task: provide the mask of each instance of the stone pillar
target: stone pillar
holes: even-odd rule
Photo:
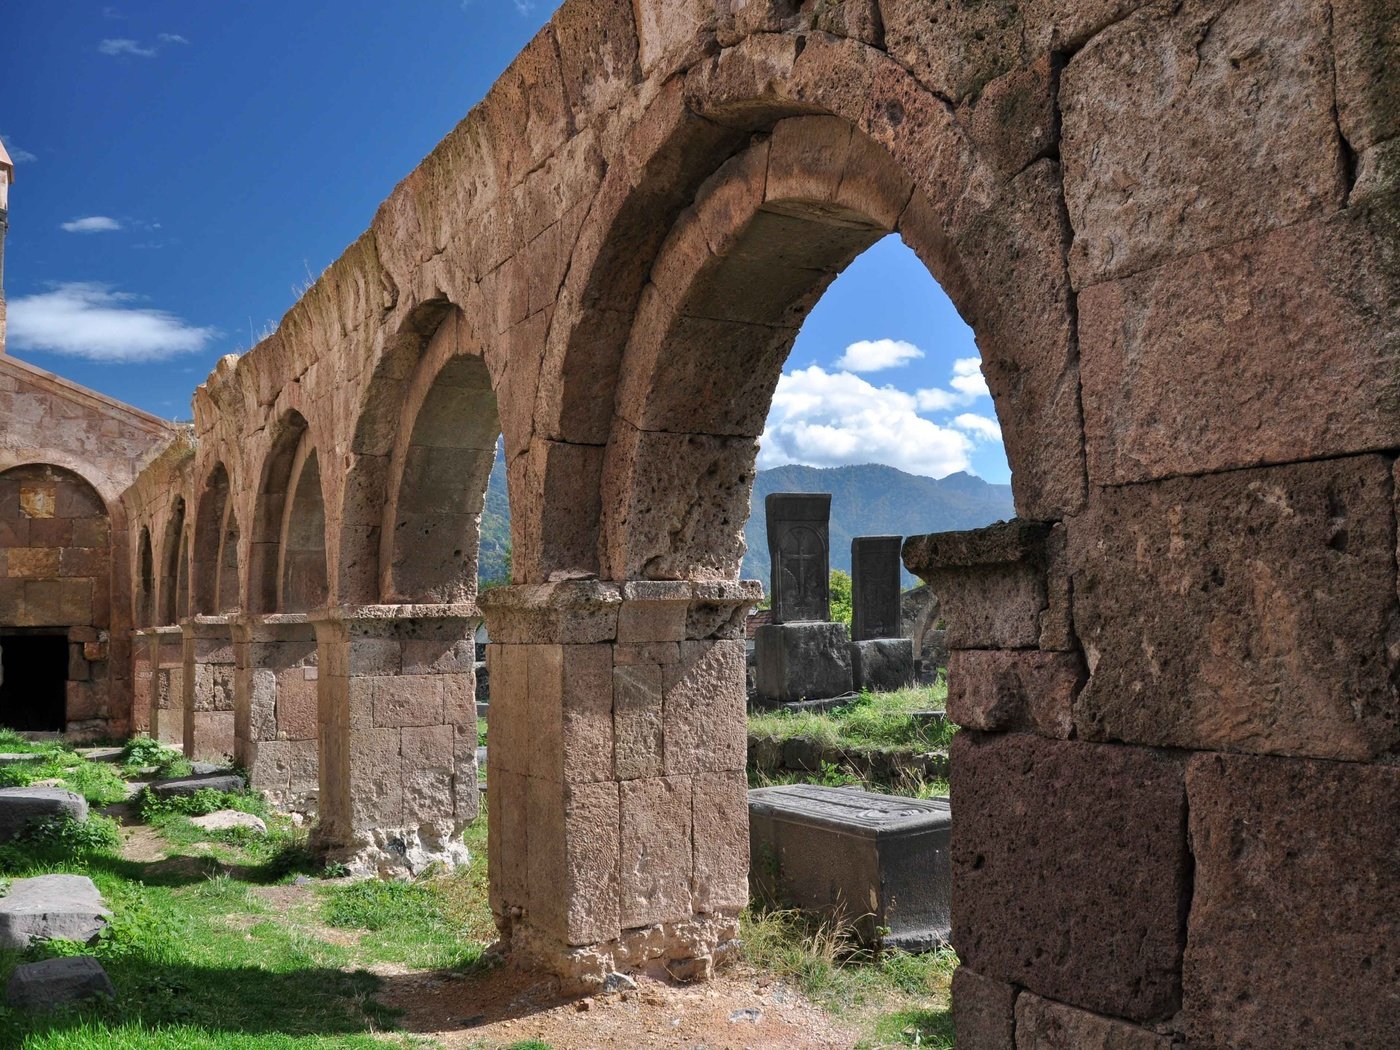
[[[248,771],[250,787],[265,792],[271,801],[283,809],[310,815],[316,811],[319,790],[318,767],[318,648],[315,630],[304,614],[276,614],[240,617],[232,623],[235,649],[234,700],[234,756],[237,764]]]
[[[152,693],[155,663],[155,637],[151,629],[133,629],[131,649],[133,690],[130,723],[130,730],[133,735],[150,733],[151,726]]]
[[[337,607],[312,614],[319,652],[318,713],[320,748],[320,822],[316,836],[317,846],[358,873],[415,874],[434,862],[465,863],[468,858],[459,833],[479,812],[474,685],[474,632],[481,619],[474,605]]]
[[[494,589],[482,598],[491,640],[488,650],[493,696],[488,756],[491,903],[498,927],[518,959],[554,970],[573,986],[599,983],[609,971],[662,965],[679,977],[704,977],[738,934],[738,915],[747,902],[748,866],[744,622],[763,591],[757,582],[573,582]]]
[[[163,626],[149,629],[147,633],[152,653],[152,683],[149,706],[150,718],[150,736],[170,746],[183,748],[185,743],[183,686],[184,646],[182,629],[177,626]]]
[[[226,616],[196,616],[182,621],[183,641],[183,744],[186,757],[197,760],[222,761],[234,755],[234,657],[230,618]]]

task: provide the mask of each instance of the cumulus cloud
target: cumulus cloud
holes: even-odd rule
[[[758,461],[760,469],[792,463],[826,466],[878,462],[912,473],[938,477],[969,469],[973,441],[959,430],[937,424],[918,415],[917,397],[888,385],[879,387],[848,371],[828,372],[818,364],[781,375],[772,403]]]
[[[128,55],[140,57],[153,57],[157,55],[157,49],[153,47],[143,47],[138,41],[128,38],[110,38],[102,40],[98,46],[98,51],[102,54],[110,56],[117,56]]]
[[[217,333],[215,328],[194,326],[166,311],[133,305],[136,297],[99,283],[73,282],[58,285],[44,292],[12,299],[8,306],[9,343],[15,349],[45,351],[107,363],[130,363],[160,360],[201,350]]]
[[[858,341],[849,345],[842,356],[835,363],[836,368],[856,373],[867,373],[902,366],[910,361],[924,357],[923,351],[913,344],[902,340],[879,339]]]
[[[75,219],[61,224],[60,228],[66,232],[83,234],[118,231],[122,229],[122,225],[118,220],[105,216],[89,216]]]
[[[952,422],[954,427],[967,433],[976,441],[999,442],[1003,439],[1000,427],[996,420],[982,415],[971,413],[963,413],[955,417]]]
[[[991,397],[981,370],[979,357],[955,359],[949,384],[950,389],[937,388],[919,389],[915,395],[919,410],[927,412],[944,412],[955,408],[969,406],[980,397]]]

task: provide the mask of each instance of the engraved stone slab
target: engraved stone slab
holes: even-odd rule
[[[771,564],[771,591],[773,623],[829,620],[829,518],[831,498],[830,493],[770,493],[765,500],[766,525]]]
[[[867,536],[853,538],[851,549],[853,614],[851,639],[858,642],[873,639],[896,638],[901,635],[901,598],[900,585],[902,536]]]
[[[825,622],[804,622],[761,625],[755,633],[756,697],[760,702],[779,703],[824,699],[847,695],[853,690],[849,635],[845,624]]]
[[[819,785],[787,785],[749,790],[751,857],[750,881],[756,892],[780,903],[850,920],[864,943],[924,951],[947,942],[951,925],[950,804],[944,799],[914,799]]]

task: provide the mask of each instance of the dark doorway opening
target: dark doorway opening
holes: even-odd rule
[[[7,634],[0,639],[0,726],[26,732],[61,732],[65,730],[68,669],[68,642],[66,634]]]

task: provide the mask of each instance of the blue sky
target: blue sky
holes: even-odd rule
[[[524,0],[291,0],[212,4],[151,0],[134,3],[16,0],[0,42],[0,135],[17,163],[4,268],[12,354],[167,418],[188,417],[191,392],[222,354],[241,351],[282,317],[302,288],[362,232],[389,191],[473,105],[558,5]],[[803,329],[775,398],[761,464],[879,462],[934,476],[969,468],[993,482],[1009,476],[989,400],[976,378],[972,335],[914,256],[891,237],[868,251],[833,285]]]

